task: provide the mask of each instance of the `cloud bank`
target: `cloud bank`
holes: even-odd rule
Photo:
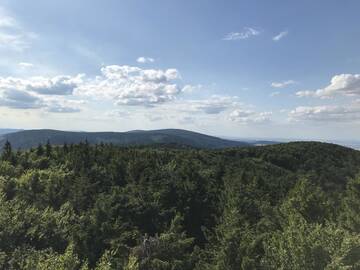
[[[330,83],[327,87],[313,91],[305,90],[307,91],[299,91],[295,94],[299,97],[310,97],[329,98],[337,95],[348,96],[360,96],[360,74],[341,74],[333,76]]]
[[[360,108],[359,104],[353,104],[349,106],[332,105],[314,106],[300,106],[291,111],[289,115],[290,120],[299,121],[306,121],[329,122],[356,121],[360,121]]]

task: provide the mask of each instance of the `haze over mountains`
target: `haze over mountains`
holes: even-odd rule
[[[135,130],[124,132],[96,132],[74,131],[66,131],[46,129],[30,130],[0,128],[0,145],[1,147],[8,139],[14,148],[26,149],[50,142],[52,144],[57,145],[77,143],[87,140],[90,144],[107,143],[111,143],[117,145],[129,146],[134,145],[150,145],[154,144],[161,145],[175,145],[185,147],[189,147],[215,149],[242,146],[253,146],[277,144],[283,142],[302,141],[298,139],[292,139],[279,138],[275,139],[257,138],[215,137],[191,131],[179,129],[143,130]],[[344,141],[334,140],[332,141],[322,141],[332,143],[356,149],[360,149],[360,141]]]
[[[0,127],[0,136],[6,134],[13,133],[18,131],[22,131],[19,129],[1,129]]]

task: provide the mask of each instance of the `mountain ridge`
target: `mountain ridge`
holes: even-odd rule
[[[0,135],[0,145],[2,145],[8,140],[15,149],[26,149],[49,142],[55,145],[61,145],[65,143],[69,144],[82,142],[86,140],[91,144],[106,143],[110,143],[123,146],[140,145],[149,145],[156,144],[171,145],[188,146],[198,148],[206,148],[210,149],[236,147],[241,146],[251,146],[252,144],[246,142],[230,140],[191,131],[179,129],[140,130],[129,131],[125,132],[94,132],[72,131],[67,131],[48,129],[36,129],[32,130],[26,130]]]

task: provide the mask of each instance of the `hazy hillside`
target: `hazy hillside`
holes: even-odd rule
[[[147,131],[113,132],[75,132],[52,130],[47,130],[27,130],[4,135],[0,139],[0,145],[4,144],[7,139],[10,142],[14,148],[28,149],[29,148],[38,146],[40,144],[46,144],[49,140],[51,144],[58,145],[77,143],[87,140],[90,144],[109,143],[120,145],[138,145],[161,144],[172,144],[182,146],[189,146],[199,148],[221,148],[250,145],[248,143],[223,139],[194,132],[176,129],[170,129]]]
[[[22,130],[19,129],[1,129],[0,127],[0,137],[1,135],[17,132]]]

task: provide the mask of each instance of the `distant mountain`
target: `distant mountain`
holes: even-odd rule
[[[47,141],[54,145],[61,145],[65,143],[69,144],[73,143],[74,144],[82,142],[86,140],[91,144],[106,143],[111,143],[117,145],[129,146],[132,145],[150,145],[154,144],[184,146],[213,149],[234,147],[241,146],[250,146],[253,145],[245,142],[229,140],[190,131],[178,129],[168,129],[148,131],[139,130],[126,132],[77,132],[42,129],[44,130],[28,130],[20,131],[3,135],[0,136],[0,145],[2,146],[7,140],[12,144],[13,148],[27,149],[38,145],[47,143]]]
[[[22,130],[19,129],[1,129],[0,127],[0,135],[1,135],[17,132]]]

